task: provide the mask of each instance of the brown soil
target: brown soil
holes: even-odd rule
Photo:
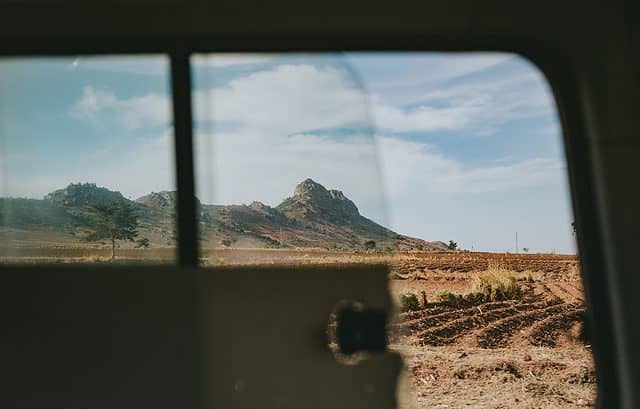
[[[504,255],[473,253],[442,253],[438,254],[407,255],[396,262],[392,274],[391,289],[393,294],[426,292],[429,302],[426,309],[402,313],[390,325],[390,347],[404,355],[407,370],[400,399],[401,408],[568,408],[593,406],[595,401],[595,374],[588,337],[584,330],[585,304],[577,259],[573,256],[543,255]],[[488,302],[470,306],[451,307],[438,302],[436,294],[443,289],[465,295],[474,277],[496,262],[517,274],[525,273],[533,279],[520,282],[522,297],[516,300]]]

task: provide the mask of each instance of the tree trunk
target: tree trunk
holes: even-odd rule
[[[115,260],[115,237],[112,237],[112,255],[111,259],[114,260]]]

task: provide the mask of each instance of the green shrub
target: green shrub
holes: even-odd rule
[[[438,293],[438,297],[439,301],[450,307],[459,307],[465,304],[462,295],[454,293],[448,290],[443,290]]]
[[[400,298],[401,310],[402,312],[415,311],[420,310],[420,304],[417,296],[413,293],[404,293],[406,294],[401,294]]]
[[[135,243],[136,243],[135,248],[149,248],[150,246],[150,242],[148,238],[144,237],[136,240]]]

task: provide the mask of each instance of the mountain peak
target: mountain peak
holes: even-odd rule
[[[171,208],[171,209],[176,207],[177,195],[175,191],[162,191],[158,192],[153,192],[149,194],[136,199],[137,202],[142,203],[146,205],[151,207],[164,208]]]
[[[158,192],[153,192],[144,196],[142,196],[136,199],[135,202],[145,205],[151,208],[157,209],[172,210],[177,208],[177,191],[173,190],[171,191],[167,191],[163,190]],[[199,213],[202,208],[202,204],[196,196],[195,199],[196,209]]]
[[[97,186],[95,183],[70,183],[67,187],[53,191],[45,196],[45,200],[65,206],[96,205],[103,205],[118,201],[125,201],[125,199],[119,191],[112,191],[104,187]]]
[[[296,186],[293,196],[285,200],[278,207],[278,209],[289,214],[290,216],[306,218],[312,216],[328,216],[332,219],[346,219],[359,216],[359,212],[355,204],[349,199],[339,190],[328,190],[322,185],[309,178],[303,181]]]
[[[323,195],[328,194],[327,189],[322,185],[316,182],[310,178],[308,178],[303,181],[297,185],[294,191],[294,196],[301,197],[308,196]]]

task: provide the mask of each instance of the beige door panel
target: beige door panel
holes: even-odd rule
[[[36,268],[19,267],[0,269],[0,321],[3,325],[0,340],[3,386],[0,408],[119,408],[315,408],[395,408],[396,378],[400,368],[400,357],[386,353],[350,366],[338,363],[327,347],[325,333],[330,312],[339,300],[356,300],[371,308],[385,309],[389,307],[385,267],[268,268],[218,268],[210,270],[183,270],[175,268],[116,268],[82,267]]]

